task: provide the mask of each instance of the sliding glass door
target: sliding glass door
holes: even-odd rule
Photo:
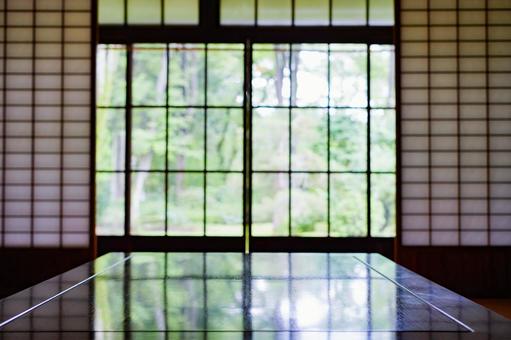
[[[99,45],[97,58],[96,179],[96,229],[99,236],[158,240],[165,243],[192,242],[194,238],[216,242],[229,239],[239,243],[242,248],[257,247],[257,239],[288,241],[298,238],[321,240],[344,238],[369,239],[395,236],[395,118],[393,46],[360,44],[247,44],[194,43]]]

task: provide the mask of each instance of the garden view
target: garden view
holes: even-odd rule
[[[245,127],[252,131],[252,232],[254,236],[308,236],[367,237],[369,221],[372,236],[395,236],[395,132],[394,65],[393,46],[354,44],[253,44],[251,125],[244,121],[244,46],[239,44],[133,44],[131,99],[127,100],[127,49],[121,45],[99,45],[97,58],[98,82],[96,191],[98,235],[124,235],[125,207],[125,173],[130,179],[130,233],[135,235],[238,236],[243,234],[243,138]],[[126,118],[127,106],[131,112],[131,136],[126,136]],[[132,143],[128,170],[125,161],[128,139]]]

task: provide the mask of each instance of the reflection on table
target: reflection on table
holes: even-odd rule
[[[2,322],[70,287],[68,291],[46,302],[41,306],[3,326],[4,338],[21,337],[29,332],[44,332],[37,335],[51,337],[52,332],[63,332],[73,338],[114,339],[127,336],[137,337],[189,339],[236,339],[240,338],[269,339],[307,338],[314,339],[369,339],[378,334],[377,339],[417,339],[420,334],[429,334],[429,339],[480,339],[482,335],[492,332],[492,339],[505,339],[499,335],[511,334],[511,322],[415,274],[376,254],[338,254],[256,253],[248,255],[237,253],[137,253],[131,254],[111,253],[62,275],[1,301]]]

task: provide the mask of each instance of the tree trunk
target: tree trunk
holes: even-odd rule
[[[148,176],[148,172],[137,172],[136,175],[134,184],[132,189],[133,191],[133,195],[131,201],[131,205],[133,220],[137,220],[140,215],[140,206],[145,197],[144,186],[146,180]],[[150,152],[142,157],[139,162],[139,169],[145,169],[149,168],[152,160],[152,153]]]
[[[292,106],[296,105],[297,85],[297,75],[299,67],[300,60],[299,56],[300,52],[300,48],[295,48],[292,53],[291,56],[290,74],[291,78],[291,104]]]
[[[275,93],[277,100],[277,105],[282,107],[283,103],[283,90],[284,70],[286,65],[286,61],[287,57],[285,52],[276,50],[275,53],[275,63],[276,67],[275,78],[275,89],[276,93]]]

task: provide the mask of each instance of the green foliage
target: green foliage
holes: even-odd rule
[[[368,123],[367,98],[367,45],[332,45],[328,63],[328,45],[254,45],[253,61],[252,162],[253,166],[252,231],[257,236],[288,235],[290,229],[293,236],[327,236],[329,210],[331,236],[365,236],[367,227],[367,140]],[[209,237],[242,235],[243,135],[243,46],[212,44],[178,44],[172,44],[167,52],[164,45],[134,45],[132,131],[131,220],[133,233],[143,235],[164,235],[164,220],[168,220],[168,235],[202,235],[204,230]],[[393,92],[392,52],[387,47],[371,46],[371,104],[377,108],[370,110],[371,172],[371,220],[373,235],[390,236],[394,235],[395,213],[394,174],[376,174],[395,171],[395,118]],[[97,119],[97,170],[124,170],[125,109],[99,109]],[[125,106],[125,50],[100,47],[98,104],[105,106]],[[107,174],[98,176],[97,186],[98,234],[122,233],[123,207],[124,203],[122,182]],[[326,175],[313,172],[328,170],[347,173]],[[288,170],[301,172],[289,176]],[[326,108],[329,97],[332,108]],[[288,109],[290,103],[299,107]],[[179,171],[199,171],[191,174]],[[173,170],[165,176],[165,169]],[[312,109],[305,106],[325,107]]]

